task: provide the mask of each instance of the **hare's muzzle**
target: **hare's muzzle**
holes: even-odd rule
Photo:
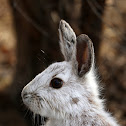
[[[32,94],[27,92],[23,89],[22,94],[21,92],[22,99],[24,104],[27,105],[30,100],[32,96]]]
[[[31,103],[32,102],[34,97],[35,97],[35,94],[34,93],[29,91],[25,86],[24,89],[23,89],[21,94],[23,102],[27,107],[29,107]]]

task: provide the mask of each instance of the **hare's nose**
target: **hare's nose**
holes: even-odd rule
[[[32,92],[28,92],[25,90],[23,90],[21,94],[22,98],[22,99],[26,99],[31,98],[33,93]]]
[[[25,93],[22,94],[22,98],[25,99],[29,97],[29,94],[25,92]]]
[[[31,93],[30,92],[32,91],[29,90],[29,86],[26,85],[23,89],[21,93],[22,100],[23,99],[25,99],[29,97]]]

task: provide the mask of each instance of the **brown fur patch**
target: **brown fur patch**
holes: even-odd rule
[[[73,104],[77,104],[79,101],[80,100],[76,97],[74,98],[72,98],[72,102]]]

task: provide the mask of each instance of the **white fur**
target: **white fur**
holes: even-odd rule
[[[102,100],[99,98],[98,83],[96,80],[93,66],[93,64],[91,69],[81,78],[78,76],[73,67],[75,62],[67,61],[71,59],[66,55],[70,53],[64,53],[64,47],[62,47],[62,51],[65,56],[66,61],[60,62],[55,63],[51,65],[41,73],[36,76],[30,83],[25,86],[22,92],[22,96],[24,104],[32,111],[36,114],[40,114],[42,116],[48,117],[49,121],[47,122],[46,126],[118,126],[114,118],[112,118],[110,114],[104,110],[104,107],[102,103]],[[58,78],[62,79],[64,83],[63,86],[59,89],[55,89],[50,86],[50,83],[53,78]],[[27,94],[26,97],[24,97],[24,94]],[[73,52],[76,53],[76,51]]]

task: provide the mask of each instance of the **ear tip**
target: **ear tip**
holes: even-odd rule
[[[66,22],[66,21],[62,19],[61,18],[60,23],[62,23]]]
[[[92,43],[91,39],[87,36],[89,35],[83,34],[79,35],[77,38],[77,42],[81,42]]]
[[[65,26],[69,25],[65,20],[61,19],[59,23],[59,28],[61,28]]]

